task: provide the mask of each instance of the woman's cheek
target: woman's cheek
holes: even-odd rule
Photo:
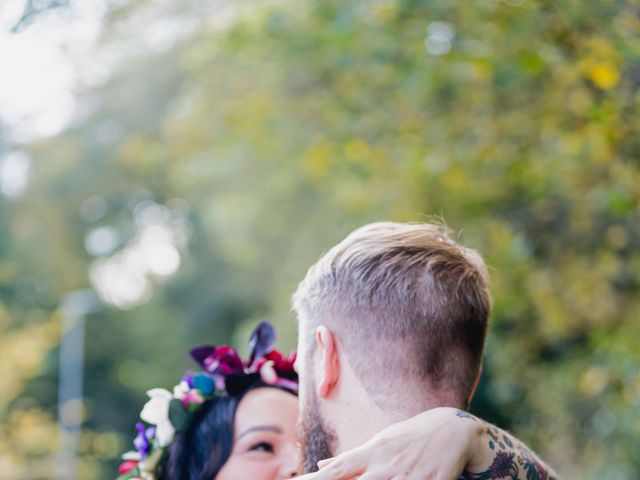
[[[238,480],[242,479],[269,480],[277,480],[279,470],[277,467],[277,463],[273,458],[268,460],[256,461],[250,461],[246,463],[245,475],[239,476]]]
[[[258,459],[250,456],[240,456],[230,459],[215,480],[278,480],[279,471],[278,464],[275,458],[267,459]]]

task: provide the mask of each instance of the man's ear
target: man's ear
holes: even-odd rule
[[[483,369],[483,363],[481,363],[473,385],[473,387],[470,393],[469,398],[467,403],[470,404],[474,396],[476,391],[479,384]]]
[[[316,351],[319,356],[319,369],[317,372],[317,392],[320,397],[326,398],[330,396],[337,386],[340,372],[340,364],[335,334],[325,326],[321,326],[316,329],[315,335]]]

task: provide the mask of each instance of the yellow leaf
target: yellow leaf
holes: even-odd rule
[[[309,176],[314,180],[319,181],[325,178],[329,172],[335,155],[335,153],[331,145],[327,141],[322,141],[312,145],[303,157],[303,164]]]
[[[616,67],[609,63],[599,62],[600,63],[595,63],[589,66],[587,70],[587,76],[594,84],[596,86],[602,90],[608,90],[614,88],[619,83],[620,77],[620,73]]]
[[[604,390],[608,383],[608,376],[606,371],[598,367],[592,366],[583,373],[580,379],[579,385],[582,392],[589,396],[595,396],[599,394]]]
[[[367,142],[359,138],[351,139],[345,146],[344,150],[347,157],[351,159],[358,160],[367,159],[371,152],[370,146]]]

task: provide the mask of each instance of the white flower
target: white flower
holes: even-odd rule
[[[260,376],[263,381],[267,384],[272,385],[276,383],[278,379],[277,373],[274,368],[274,362],[269,359],[260,369]]]
[[[134,460],[139,461],[141,460],[141,456],[139,452],[135,451],[128,451],[121,456],[122,460]]]
[[[173,397],[179,400],[183,400],[182,399],[186,393],[190,391],[190,388],[186,381],[182,381],[177,385],[175,386],[173,390]]]
[[[156,437],[160,447],[164,447],[170,444],[175,434],[175,430],[169,419],[169,403],[173,398],[172,394],[168,390],[160,388],[155,388],[146,392],[150,399],[141,410],[140,418],[149,423],[156,426]]]

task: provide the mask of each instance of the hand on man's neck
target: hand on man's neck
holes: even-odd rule
[[[425,388],[407,384],[405,388],[396,388],[396,395],[391,395],[389,391],[381,392],[380,398],[384,401],[376,401],[375,394],[369,393],[350,365],[348,358],[343,352],[340,356],[340,379],[336,389],[332,394],[334,398],[325,403],[326,413],[332,419],[331,423],[337,438],[335,454],[360,446],[377,433],[394,423],[407,419],[424,411],[440,406],[456,406],[449,405],[452,401],[433,398]]]
[[[381,365],[373,360],[367,365],[356,370],[350,355],[365,354],[374,359],[380,359],[384,352],[377,352],[373,349],[363,352],[346,352],[339,337],[326,326],[315,327],[313,335],[315,346],[308,367],[314,370],[300,377],[309,379],[317,401],[317,409],[324,423],[324,427],[333,439],[331,446],[333,455],[358,446],[369,440],[372,436],[394,423],[407,419],[424,411],[440,406],[463,408],[454,396],[441,389],[434,390],[429,384],[419,381],[418,375],[404,364],[391,362]],[[301,338],[308,338],[302,323]],[[301,359],[303,365],[307,364],[306,357]],[[304,405],[308,402],[301,396]]]

